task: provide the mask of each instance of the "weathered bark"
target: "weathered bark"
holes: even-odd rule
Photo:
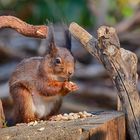
[[[1,100],[0,101],[0,128],[3,127],[3,124],[5,120],[4,111],[3,113],[3,108]]]
[[[0,16],[0,28],[12,28],[21,34],[29,37],[35,37],[42,38],[46,38],[48,34],[48,27],[44,25],[37,26],[28,24],[25,22],[15,17],[11,16]]]
[[[124,111],[126,115],[127,125],[127,129],[129,133],[132,140],[136,140],[140,139],[140,99],[139,94],[137,90],[136,83],[137,85],[137,58],[135,54],[129,51],[122,48],[120,48],[119,40],[116,33],[115,28],[103,26],[99,28],[97,32],[98,34],[98,40],[97,40],[88,33],[82,28],[75,23],[72,23],[69,29],[74,37],[80,41],[86,49],[100,61],[104,66],[108,72],[113,81],[113,82],[116,87],[118,91],[118,95],[120,99],[122,106],[123,113]]]
[[[3,140],[8,140],[6,139],[13,140],[28,140],[26,139],[35,140],[63,140],[125,140],[125,118],[123,113],[117,112],[97,112],[95,113],[96,115],[95,116],[83,119],[78,119],[67,121],[47,121],[38,123],[35,125],[20,124],[17,126],[6,128],[1,129],[0,132],[0,139]]]

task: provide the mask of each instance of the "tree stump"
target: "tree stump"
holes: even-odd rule
[[[51,121],[41,122],[33,126],[26,124],[21,124],[17,126],[6,128],[1,129],[0,132],[0,139],[3,140],[9,140],[7,139],[14,140],[28,140],[26,139],[33,140],[40,140],[44,139],[49,140],[125,140],[125,118],[123,113],[119,112],[101,112],[97,113],[96,111],[96,115],[92,117],[81,119],[77,119],[69,121]]]

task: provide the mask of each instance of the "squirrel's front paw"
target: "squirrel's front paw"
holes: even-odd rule
[[[63,87],[63,93],[64,91],[63,95],[67,94],[67,93],[75,91],[79,89],[77,85],[75,83],[71,82],[64,82]]]

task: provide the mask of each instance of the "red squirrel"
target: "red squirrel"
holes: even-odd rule
[[[69,82],[70,77],[73,75],[75,66],[75,61],[73,56],[70,50],[71,48],[71,38],[70,34],[68,30],[65,30],[66,42],[65,47],[58,47],[55,42],[54,39],[54,33],[53,28],[51,25],[49,28],[50,36],[49,51],[48,55],[47,53],[44,57],[34,57],[26,59],[19,63],[16,69],[13,73],[9,81],[10,93],[14,102],[14,113],[13,118],[15,123],[22,123],[20,122],[28,123],[28,122],[42,119],[46,119],[53,115],[57,113],[61,105],[62,99],[62,97],[69,93],[78,89],[78,87],[75,83]]]

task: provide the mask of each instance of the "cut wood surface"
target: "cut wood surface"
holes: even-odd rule
[[[140,139],[140,99],[139,94],[137,88],[137,77],[138,79],[137,70],[137,58],[135,54],[129,51],[122,48],[120,48],[120,45],[118,37],[114,28],[105,26],[100,27],[97,32],[98,36],[98,40],[96,39],[92,36],[76,23],[71,23],[70,27],[69,29],[73,36],[82,43],[84,48],[86,49],[102,63],[108,72],[114,84],[118,91],[118,96],[119,96],[123,112],[125,112],[126,116],[127,124],[127,129],[132,140],[136,140]]]
[[[68,121],[47,121],[38,123],[34,126],[25,124],[21,124],[17,126],[6,128],[2,128],[0,131],[0,140],[8,140],[6,139],[15,140],[28,140],[26,139],[35,140],[40,140],[44,139],[49,140],[96,140],[125,140],[125,121],[124,114],[120,112],[98,112],[94,113],[96,114],[95,116],[83,119],[79,119]]]
[[[48,27],[44,25],[39,25],[37,26],[28,24],[25,22],[15,17],[11,16],[0,16],[0,28],[11,28],[15,30],[21,34],[29,37],[35,37],[42,38],[46,38],[48,34]]]

